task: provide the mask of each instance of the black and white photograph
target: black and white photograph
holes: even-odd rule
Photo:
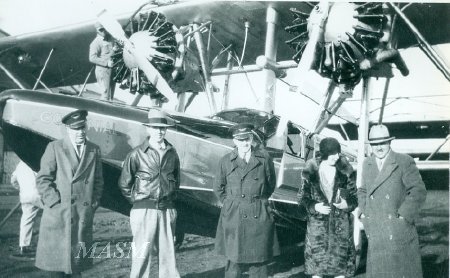
[[[329,278],[449,278],[450,95],[450,3],[446,0],[417,2],[348,1],[91,0],[0,0],[0,277],[169,278]]]

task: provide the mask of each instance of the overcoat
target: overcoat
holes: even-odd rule
[[[304,206],[307,212],[307,229],[305,245],[305,273],[310,275],[329,276],[336,276],[343,275],[346,277],[353,277],[355,270],[355,250],[353,240],[353,216],[350,212],[357,207],[357,199],[355,181],[355,173],[352,167],[344,157],[341,157],[336,164],[336,171],[331,202],[329,202],[322,190],[319,172],[320,159],[314,159],[307,161],[305,168],[302,174],[304,182],[299,191],[298,197],[299,205]],[[329,215],[320,214],[315,209],[315,205],[322,202],[331,208]],[[345,199],[349,208],[342,210],[337,208],[331,203],[338,203],[338,191],[341,198]]]
[[[216,249],[219,254],[226,256],[228,260],[237,263],[260,263],[268,261],[274,256],[279,254],[279,247],[275,229],[274,220],[268,200],[275,188],[276,179],[273,161],[264,150],[253,150],[247,164],[238,156],[237,148],[230,153],[224,156],[220,162],[220,169],[214,185],[214,191],[223,203],[216,234]]]
[[[396,153],[391,150],[388,154],[380,172],[374,156],[365,159],[363,166],[361,187],[358,191],[359,207],[365,217],[361,219],[368,238],[368,251],[366,277],[375,277],[380,278],[389,277],[396,278],[403,277],[407,278],[422,277],[421,259],[417,232],[415,226],[415,220],[419,215],[419,211],[426,198],[426,189],[414,160],[408,155]],[[403,216],[404,220],[398,217]]]
[[[92,255],[89,250],[92,243],[92,229],[94,212],[98,205],[102,194],[103,186],[102,166],[100,159],[100,148],[93,143],[86,141],[85,149],[79,161],[74,148],[68,137],[49,143],[41,159],[41,167],[37,177],[37,185],[38,191],[44,204],[36,256],[36,266],[43,270],[63,272],[68,274],[81,272],[92,264]]]

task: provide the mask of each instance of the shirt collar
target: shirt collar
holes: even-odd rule
[[[149,143],[149,137],[147,137],[141,145],[140,147],[143,152],[147,152],[148,150],[149,149],[156,150],[156,149],[152,147]],[[163,145],[164,143],[166,147],[165,150],[167,151],[172,148],[172,145],[165,139],[164,138]]]

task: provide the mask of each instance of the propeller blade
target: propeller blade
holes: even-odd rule
[[[316,51],[318,42],[322,40],[323,35],[324,31],[324,26],[329,13],[330,5],[329,1],[321,1],[318,5],[318,9],[316,9],[312,12],[309,20],[311,21],[308,26],[311,25],[311,30],[309,30],[309,39],[304,51],[302,57],[299,62],[297,69],[297,76],[304,76],[305,73],[310,70],[313,64],[316,57]]]
[[[107,10],[102,10],[97,16],[98,20],[102,25],[108,32],[112,36],[117,40],[124,42],[128,40],[124,31],[122,27],[118,21],[111,16]]]

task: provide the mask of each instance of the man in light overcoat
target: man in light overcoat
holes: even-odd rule
[[[232,128],[233,140],[237,148],[223,157],[220,163],[220,169],[214,185],[214,191],[223,204],[216,233],[216,242],[215,246],[218,253],[225,256],[227,260],[225,268],[225,278],[241,277],[243,270],[249,267],[249,278],[261,278],[268,277],[267,265],[273,257],[279,254],[279,249],[272,212],[268,199],[274,193],[276,180],[273,161],[267,152],[252,147],[253,137],[253,124],[238,124]]]
[[[100,159],[100,150],[98,146],[86,140],[86,110],[75,110],[62,118],[62,123],[66,125],[68,136],[62,139],[49,143],[41,159],[41,164],[37,179],[37,188],[44,205],[36,257],[36,266],[41,269],[49,271],[52,276],[63,277],[67,274],[77,276],[92,264],[92,257],[89,251],[92,244],[92,230],[94,213],[99,205],[103,187],[102,165]]]
[[[415,225],[420,209],[426,198],[426,189],[414,160],[409,155],[397,153],[391,150],[390,143],[395,138],[390,136],[387,127],[383,125],[376,125],[370,129],[369,140],[373,155],[364,160],[362,175],[362,184],[358,191],[359,206],[361,213],[360,217],[368,238],[368,249],[366,277],[389,278],[405,277],[409,278],[422,277],[421,258],[417,231]]]

